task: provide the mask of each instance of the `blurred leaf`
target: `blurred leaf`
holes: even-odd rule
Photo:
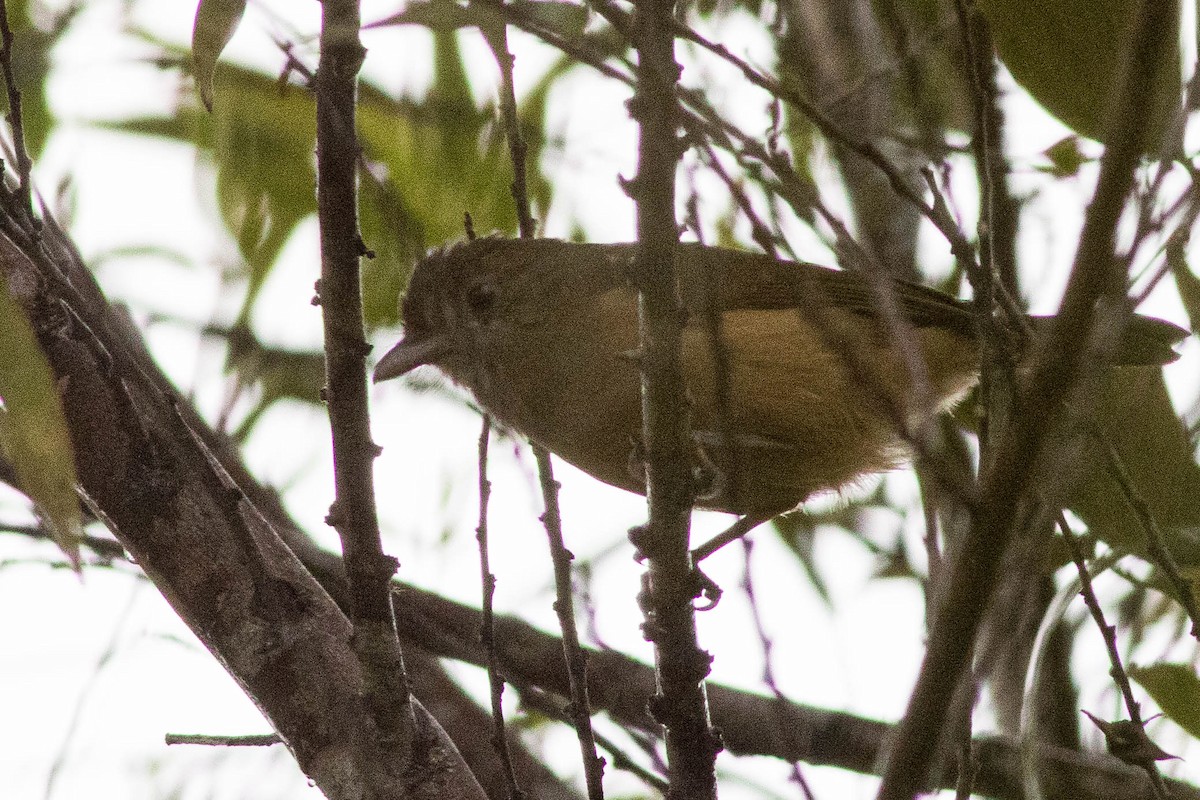
[[[1183,566],[1200,566],[1200,542],[1195,535],[1200,526],[1200,472],[1184,427],[1172,409],[1160,368],[1128,367],[1113,370],[1112,377],[1095,417],[1120,455],[1134,487],[1166,537],[1168,546]],[[1111,473],[1104,450],[1097,444],[1091,444],[1086,458],[1092,470],[1080,483],[1069,507],[1078,514],[1098,538],[1123,551],[1146,556],[1143,528],[1116,478]]]
[[[395,100],[367,84],[362,87],[358,112],[360,136],[369,172],[362,177],[362,229],[365,242],[377,257],[364,263],[364,307],[370,327],[395,322],[397,298],[416,257],[422,254],[427,244],[461,237],[462,212],[471,211],[481,231],[513,231],[516,222],[509,190],[511,175],[504,138],[487,113],[474,108],[456,40],[447,35],[437,41],[437,67],[434,84],[424,101]],[[315,143],[314,106],[307,90],[279,86],[275,78],[231,65],[222,69],[215,80],[224,100],[211,116],[185,104],[171,117],[150,117],[103,124],[119,130],[166,137],[192,144],[216,167],[219,209],[249,269],[249,286],[239,321],[245,322],[284,244],[300,222],[315,212],[313,155]],[[531,178],[534,197],[548,197],[548,184],[538,176]],[[530,136],[530,164],[536,163],[541,133]]]
[[[79,570],[79,543],[83,536],[79,502],[75,492],[76,476],[71,441],[52,373],[30,327],[24,311],[9,293],[5,281],[0,277],[0,447],[14,468],[21,489],[33,500],[54,540],[66,555],[75,570]]]
[[[200,0],[195,17],[192,41],[192,48],[195,80],[203,104],[210,113],[213,109],[213,76],[216,64],[222,51],[233,35],[244,14],[247,0]]]
[[[192,269],[196,267],[195,261],[188,255],[178,250],[163,246],[155,245],[131,245],[115,247],[98,251],[94,255],[90,255],[88,261],[90,268],[95,271],[110,263],[122,265],[138,259],[152,259],[185,269]]]
[[[1117,84],[1130,42],[1130,29],[1141,0],[1049,0],[1033,3],[1022,0],[979,0],[978,7],[988,17],[999,54],[1011,74],[1043,107],[1075,131],[1102,142],[1113,111],[1111,93]],[[1177,33],[1172,39],[1175,48],[1160,62],[1154,86],[1144,88],[1154,93],[1153,110],[1147,117],[1147,146],[1155,148],[1176,109],[1181,92],[1181,64]],[[1165,0],[1158,4],[1161,24],[1179,30],[1179,0]]]
[[[520,0],[509,5],[515,13],[523,14],[547,27],[551,28],[571,41],[584,35],[590,13],[587,5],[570,2],[558,2],[554,0]]]
[[[781,539],[796,556],[818,596],[827,607],[831,606],[832,602],[828,586],[825,582],[815,558],[814,544],[818,523],[803,511],[795,511],[773,518],[772,524]]]
[[[490,20],[499,18],[492,10],[484,6],[473,5],[468,7],[446,0],[432,0],[428,2],[417,2],[406,5],[404,10],[364,25],[364,29],[371,29],[410,25],[427,28],[431,31],[450,32],[477,25],[481,18],[485,17]]]
[[[202,157],[216,166],[218,208],[249,269],[247,293],[240,319],[245,320],[288,237],[302,220],[315,211],[313,154],[315,145],[315,126],[312,100],[306,91],[292,87],[280,88],[274,80],[242,68],[227,65],[216,79],[224,100],[211,115],[186,104],[171,117],[137,118],[103,125],[128,132],[162,136],[193,144]]]
[[[504,16],[489,6],[478,4],[463,5],[447,0],[429,0],[425,2],[408,3],[402,11],[366,25],[366,29],[408,25],[423,27],[435,32],[446,33],[465,28],[494,26],[504,23]],[[588,20],[588,8],[581,4],[556,0],[516,0],[507,4],[508,8],[521,17],[551,29],[570,39],[581,36]]]
[[[869,65],[872,74],[885,71],[892,76],[893,109],[901,130],[917,132],[924,150],[935,161],[945,154],[945,130],[971,131],[974,126],[972,104],[961,50],[958,24],[946,5],[938,0],[872,0],[881,32],[887,38],[890,61],[885,67]]]
[[[1091,160],[1082,150],[1080,138],[1075,135],[1070,135],[1063,138],[1042,152],[1051,164],[1047,167],[1038,167],[1039,170],[1059,178],[1072,177],[1077,175],[1081,166]]]
[[[1187,262],[1183,241],[1171,241],[1166,250],[1166,257],[1191,326],[1194,331],[1200,326],[1200,279],[1190,268]]]
[[[1164,714],[1194,738],[1200,739],[1200,682],[1193,667],[1186,664],[1162,663],[1145,667],[1132,667],[1128,669],[1129,676],[1145,689]]]
[[[56,14],[50,15],[38,3],[39,17],[44,23],[40,26],[34,25],[30,18],[30,3],[25,0],[6,3],[10,27],[13,33],[13,46],[11,60],[16,88],[20,90],[24,139],[28,152],[35,160],[42,151],[56,120],[46,100],[46,85],[51,65],[50,52],[73,21],[81,8],[78,4],[69,5]],[[6,92],[0,92],[0,107],[5,115],[9,115],[9,98]]]
[[[235,440],[243,442],[263,413],[275,402],[282,399],[291,399],[311,404],[319,402],[321,388],[325,385],[325,359],[322,351],[294,351],[265,345],[255,337],[247,326],[238,326],[230,330],[207,329],[206,334],[223,338],[228,346],[228,365],[236,374],[240,387],[257,387],[262,394],[255,406],[233,434]]]
[[[851,138],[872,142],[886,152],[901,172],[914,171],[926,161],[941,162],[952,149],[947,140],[947,130],[972,130],[972,108],[955,26],[945,4],[931,0],[872,0],[868,4],[874,15],[870,30],[851,34],[808,31],[805,25],[790,25],[778,40],[778,71],[782,85],[812,102]],[[833,143],[831,154],[838,160],[851,192],[856,226],[871,246],[881,248],[879,255],[898,269],[911,265],[918,218],[914,209],[899,210],[882,198],[874,170],[859,171],[860,159]],[[804,114],[788,103],[785,128],[803,184],[802,193],[812,198],[804,205],[820,206],[819,193],[811,168],[815,144],[822,138]],[[799,214],[812,227],[816,222],[810,210]]]
[[[361,87],[358,110],[359,133],[364,155],[360,205],[362,237],[374,257],[363,260],[364,310],[370,328],[396,322],[397,302],[413,264],[429,244],[461,238],[463,212],[470,211],[480,232],[515,229],[515,213],[510,192],[511,166],[503,133],[488,111],[476,109],[456,36],[445,33],[435,36],[435,70],[433,83],[423,100],[394,99],[369,85]],[[249,320],[262,289],[287,240],[301,222],[315,212],[314,188],[315,111],[312,96],[303,88],[279,84],[274,77],[229,64],[214,76],[222,101],[211,115],[186,102],[171,116],[138,118],[101,125],[128,132],[165,137],[190,144],[215,168],[220,216],[236,242],[247,269],[246,297],[232,329],[249,331]],[[250,339],[230,348],[229,367],[246,384],[261,388],[261,400],[242,427],[247,430],[271,403],[286,396],[316,403],[323,376],[319,354],[275,352]],[[531,165],[536,164],[545,139],[541,129],[547,86],[535,96],[534,110],[523,114]],[[549,204],[550,186],[539,171],[530,169],[530,195],[539,209]]]

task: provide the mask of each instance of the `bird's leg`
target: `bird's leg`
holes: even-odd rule
[[[744,536],[785,509],[778,512],[744,514],[724,531],[691,551],[692,567],[696,583],[696,598],[703,596],[707,602],[698,610],[708,610],[716,605],[722,594],[721,588],[696,565],[704,559],[726,545]],[[696,496],[710,500],[724,497],[729,490],[725,475],[709,456],[708,449],[715,437],[704,431],[693,432],[695,466],[693,470]],[[630,474],[645,481],[645,450],[639,438],[632,439],[628,466]],[[746,444],[759,448],[779,449],[787,446],[761,437],[746,437]],[[645,532],[644,525],[631,530],[630,539],[639,551],[637,558],[641,560],[642,556],[640,543]]]
[[[746,535],[759,525],[773,518],[776,515],[748,514],[742,516],[728,528],[691,552],[694,572],[699,584],[701,593],[707,601],[704,606],[699,606],[697,610],[708,610],[716,606],[724,591],[696,564],[722,547]]]
[[[774,518],[775,514],[748,514],[742,516],[728,528],[705,543],[693,549],[692,554],[693,564],[698,563],[726,545],[744,536],[760,525]]]

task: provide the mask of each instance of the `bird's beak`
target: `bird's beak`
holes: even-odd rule
[[[387,352],[377,364],[372,377],[375,383],[404,375],[419,366],[435,363],[438,359],[448,353],[450,348],[442,338],[434,336],[420,339],[403,339]]]

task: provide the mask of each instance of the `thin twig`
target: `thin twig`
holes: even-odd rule
[[[985,89],[984,70],[990,67],[991,51],[983,52],[976,41],[975,16],[979,12],[972,6],[969,10],[966,0],[955,0],[954,4],[968,72],[974,116],[974,147],[981,187],[978,245],[981,269],[971,279],[980,282],[974,287],[977,293],[982,293],[985,306],[990,316],[990,287],[994,262],[992,242],[993,218],[994,175],[992,168],[993,160],[997,158],[996,143],[992,141],[992,126],[989,118],[991,103]]]
[[[526,157],[528,149],[521,130],[516,104],[513,69],[515,59],[508,47],[507,24],[501,23],[494,27],[490,26],[482,29],[501,73],[500,108],[513,169],[513,180],[510,187],[517,214],[520,238],[533,238],[535,234],[535,221],[532,215],[528,195]]]
[[[84,711],[94,691],[104,677],[105,670],[118,654],[121,640],[134,621],[133,611],[144,587],[142,583],[135,583],[123,610],[117,617],[118,621],[112,630],[106,645],[87,674],[87,678],[72,709],[63,738],[48,769],[44,797],[48,800],[54,796],[57,781],[62,774],[72,750],[72,745],[81,728]]]
[[[1078,537],[1071,528],[1064,515],[1060,513],[1057,520],[1057,524],[1067,544],[1080,581],[1080,593],[1104,640],[1110,664],[1110,673],[1120,690],[1131,719],[1141,725],[1140,706],[1133,693],[1131,684],[1122,662],[1118,645],[1115,626],[1108,624],[1093,587],[1090,571],[1086,563],[1086,557]]]
[[[1150,560],[1163,572],[1192,623],[1190,634],[1200,639],[1200,609],[1190,580],[1184,577],[1178,564],[1166,544],[1166,539],[1146,501],[1134,483],[1121,455],[1107,435],[1100,431],[1093,430],[1103,449],[1109,471],[1117,481],[1125,498],[1142,527]]]
[[[766,630],[754,585],[751,567],[751,559],[754,548],[753,542],[747,538],[742,538],[743,564],[742,588],[746,598],[763,659],[763,682],[780,703],[780,707],[789,702],[782,690],[775,675],[773,659],[774,643]],[[797,760],[790,763],[792,781],[797,785],[807,800],[815,800],[815,796]]]
[[[32,195],[30,178],[32,162],[27,150],[25,141],[21,91],[17,85],[12,64],[12,54],[14,37],[9,24],[6,0],[0,0],[0,67],[6,87],[9,106],[8,120],[13,139],[19,183],[17,191],[17,197],[21,207],[28,216],[29,223],[33,224],[35,219],[32,206]]]
[[[202,734],[173,734],[169,733],[164,736],[164,743],[169,746],[178,745],[192,745],[222,747],[257,747],[270,746],[282,743],[282,738],[277,734],[254,734],[232,735]]]
[[[652,769],[639,764],[631,754],[611,739],[597,732],[595,736],[598,744],[608,755],[614,769],[622,770],[634,775],[661,794],[665,795],[669,787],[666,779]],[[521,692],[523,704],[547,717],[567,723],[572,722],[558,705],[555,699],[545,690],[535,687],[522,687]],[[630,731],[631,735],[637,740],[636,731]],[[654,755],[651,747],[650,756]]]
[[[760,72],[722,45],[709,40],[680,21],[674,21],[674,31],[679,37],[699,45],[739,70],[747,81],[765,91],[771,96],[788,102],[800,111],[829,140],[862,157],[882,172],[896,194],[917,208],[949,242],[954,253],[971,272],[977,269],[972,247],[951,217],[939,213],[935,206],[925,200],[919,189],[904,177],[901,173],[872,142],[861,140],[842,128],[809,100],[779,81]],[[628,36],[627,15],[606,0],[590,0],[589,5],[595,8],[616,28]],[[778,173],[781,159],[769,157],[761,160]],[[689,90],[680,89],[683,100],[695,99],[696,95]],[[742,138],[733,126],[722,121],[727,133]]]
[[[491,484],[488,478],[488,452],[492,425],[490,416],[484,413],[477,448],[479,513],[476,537],[478,543],[482,598],[480,636],[487,655],[487,673],[489,681],[492,718],[494,723],[493,746],[501,762],[508,797],[515,800],[525,796],[518,783],[508,741],[503,704],[505,681],[502,675],[496,648],[494,617],[494,602],[496,579],[490,568],[488,526],[488,512]]]
[[[579,743],[589,800],[602,800],[604,760],[598,755],[592,722],[587,680],[586,658],[579,641],[575,618],[571,574],[573,555],[565,548],[558,498],[559,485],[554,478],[549,451],[534,443],[533,447],[545,509],[542,519],[547,534],[555,576],[556,597],[555,606],[561,627],[564,659],[571,686],[569,710]],[[513,69],[514,59],[508,48],[506,23],[483,29],[501,73],[500,103],[513,169],[511,192],[517,212],[521,238],[534,238],[535,225],[529,203],[525,158],[527,150],[517,115]]]
[[[672,31],[676,36],[696,44],[738,69],[746,80],[776,98],[784,100],[797,108],[830,140],[863,157],[883,172],[895,191],[921,209],[928,211],[928,205],[916,190],[872,143],[860,140],[842,129],[814,104],[797,92],[790,89],[777,80],[763,74],[720,44],[711,41],[678,20],[674,20]],[[616,29],[632,41],[630,16],[607,0],[589,0],[589,6],[596,9]]]
[[[1200,215],[1200,191],[1197,186],[1195,174],[1192,174],[1193,181],[1190,188],[1173,207],[1163,212],[1162,217],[1164,226],[1166,217],[1178,212],[1180,217],[1179,221],[1156,255],[1164,255],[1160,264],[1150,276],[1146,283],[1134,297],[1132,302],[1135,307],[1141,304],[1172,269],[1176,263],[1183,263],[1183,256],[1197,220]]]
[[[699,149],[704,162],[710,167],[726,187],[734,201],[751,226],[751,238],[765,253],[774,257],[779,257],[778,248],[787,248],[787,243],[777,229],[774,230],[763,221],[754,208],[745,190],[739,182],[735,181],[718,157],[711,143],[706,141],[702,143]]]
[[[693,140],[707,138],[740,160],[750,157],[769,168],[781,180],[780,195],[804,218],[811,196],[784,154],[770,152],[757,137],[748,135],[719,116],[707,103],[703,93],[677,85],[674,92],[689,109],[682,112],[678,121]],[[956,226],[952,216],[940,212],[936,204],[925,201],[918,189],[906,182],[895,167],[871,144],[857,141],[821,116],[825,135],[866,159],[884,172],[892,186],[905,201],[913,203],[948,241],[955,256],[970,270],[978,269],[970,242]],[[566,37],[534,18],[498,0],[476,0],[482,5],[496,10],[515,26],[535,36],[609,78],[634,86],[635,78],[607,63],[607,56]],[[786,91],[773,80],[762,75],[721,46],[712,43],[673,20],[672,31],[685,30],[684,36],[733,64],[753,83],[803,107],[814,108],[801,97]],[[605,16],[620,32],[628,28],[623,21],[628,16],[610,4],[589,4]]]
[[[90,550],[101,563],[87,565],[90,566],[101,566],[108,565],[115,561],[128,559],[128,555],[119,541],[107,537],[86,535],[78,541],[83,549]],[[35,540],[53,542],[53,535],[42,524],[28,525],[7,524],[0,521],[0,533],[19,534]]]
[[[1079,540],[1068,523],[1064,515],[1060,513],[1057,522],[1071,553],[1080,580],[1080,593],[1104,640],[1110,665],[1110,674],[1120,690],[1132,724],[1144,733],[1145,723],[1141,716],[1140,704],[1134,695],[1131,683],[1120,656],[1115,626],[1107,623],[1103,610],[1095,593],[1085,555]],[[1162,800],[1170,796],[1154,760],[1139,764],[1148,774],[1156,796]]]
[[[375,505],[373,462],[379,451],[370,436],[365,360],[371,349],[365,340],[359,258],[365,254],[358,227],[357,164],[360,151],[355,133],[357,75],[366,54],[357,36],[361,18],[356,0],[324,0],[316,97],[317,127],[317,199],[321,254],[320,302],[324,329],[327,383],[326,396],[333,441],[335,500],[327,520],[340,534],[351,595],[352,645],[362,672],[365,723],[356,733],[353,755],[369,796],[385,796],[404,781],[403,772],[412,761],[416,723],[395,625],[390,584],[399,563],[383,551]]]
[[[1031,490],[1045,470],[1053,433],[1060,425],[1062,403],[1073,394],[1093,398],[1101,365],[1085,363],[1087,354],[1081,346],[1094,325],[1100,302],[1124,296],[1125,276],[1118,271],[1113,251],[1117,226],[1128,197],[1143,148],[1143,116],[1151,94],[1145,92],[1168,32],[1158,24],[1152,2],[1144,0],[1132,30],[1132,45],[1112,107],[1116,109],[1096,190],[1088,212],[1062,310],[1035,358],[1019,419],[1006,426],[997,445],[995,459],[982,476],[981,504],[939,599],[939,608],[923,664],[883,776],[878,796],[883,800],[909,800],[923,788],[935,755],[953,694],[967,665],[984,613],[997,585],[1001,561],[1029,509]]]
[[[597,754],[595,734],[591,722],[591,712],[588,688],[586,654],[579,642],[574,608],[571,575],[571,565],[574,555],[566,548],[562,533],[561,520],[558,505],[558,484],[554,477],[549,451],[537,444],[533,446],[542,493],[547,506],[541,519],[546,529],[554,569],[556,596],[554,606],[562,634],[562,646],[570,687],[570,701],[567,710],[578,737],[584,768],[589,800],[602,800],[604,760]]]

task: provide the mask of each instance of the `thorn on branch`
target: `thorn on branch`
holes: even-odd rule
[[[1105,721],[1085,710],[1081,710],[1100,730],[1104,736],[1109,753],[1124,762],[1150,772],[1154,770],[1154,762],[1181,758],[1163,750],[1148,737],[1142,724],[1129,720]]]
[[[637,178],[627,178],[618,174],[617,179],[618,184],[626,195],[634,200],[640,189],[641,185]]]

